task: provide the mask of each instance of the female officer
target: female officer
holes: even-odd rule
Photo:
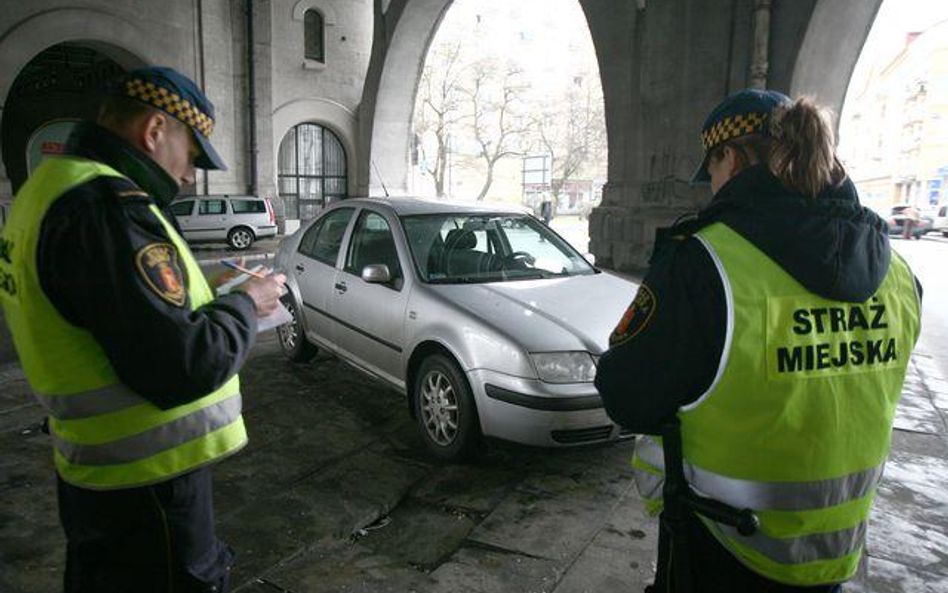
[[[686,534],[696,591],[834,591],[854,574],[864,546],[868,514],[888,451],[892,423],[911,351],[919,332],[920,291],[907,264],[889,248],[886,223],[859,203],[856,191],[834,155],[834,134],[826,115],[808,99],[793,100],[775,91],[745,90],[728,97],[709,114],[701,133],[706,156],[694,179],[710,182],[714,200],[691,220],[659,231],[649,271],[634,300],[610,338],[611,348],[601,359],[596,383],[612,420],[639,433],[655,432],[662,421],[676,414],[681,424],[685,476],[694,491],[757,514],[761,528],[749,538],[705,517],[691,517]],[[660,510],[664,463],[661,446],[649,436],[638,439],[633,461],[638,488],[650,511]],[[673,566],[659,566],[654,591],[673,591]]]

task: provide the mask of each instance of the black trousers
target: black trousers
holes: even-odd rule
[[[841,585],[829,585],[814,587],[797,587],[779,583],[769,580],[746,567],[718,542],[699,519],[693,515],[689,516],[686,532],[694,593],[842,593]],[[657,567],[655,583],[645,589],[646,593],[677,593],[674,582],[675,565],[670,535],[662,527],[659,537],[659,563]]]
[[[58,495],[60,519],[67,537],[67,557],[64,587],[65,593],[208,593],[225,591],[234,553],[215,537],[211,470],[203,468],[167,481],[144,487],[118,490],[96,491],[73,486],[58,478]]]

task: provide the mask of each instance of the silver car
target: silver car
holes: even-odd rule
[[[453,205],[409,199],[352,199],[333,205],[281,243],[275,264],[287,272],[288,295],[284,298],[295,320],[279,329],[283,351],[294,361],[308,361],[320,347],[405,394],[427,448],[441,459],[465,458],[477,452],[484,436],[540,446],[564,446],[615,440],[620,430],[608,419],[593,383],[598,358],[607,347],[608,336],[636,292],[637,285],[593,268],[575,249],[539,221],[516,210]]]
[[[209,195],[205,196],[182,196],[172,202],[170,209],[175,216],[186,240],[193,243],[210,242],[226,242],[235,249],[242,250],[249,248],[256,239],[275,236],[277,232],[275,213],[269,199],[253,196]]]

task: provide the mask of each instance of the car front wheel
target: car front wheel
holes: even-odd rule
[[[435,354],[422,361],[413,389],[413,405],[422,438],[428,450],[439,459],[459,461],[472,458],[481,450],[483,441],[476,407],[472,393],[463,372],[453,360],[441,354]]]
[[[292,321],[278,327],[278,335],[281,348],[286,356],[293,362],[307,362],[313,359],[318,351],[317,347],[307,340],[299,318],[299,312],[294,303],[288,298],[284,297],[283,303],[292,316]]]
[[[250,247],[254,240],[254,236],[252,231],[244,227],[238,227],[231,230],[228,234],[227,241],[230,246],[237,250],[243,250]]]

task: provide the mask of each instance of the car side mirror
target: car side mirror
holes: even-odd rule
[[[387,265],[383,264],[372,264],[364,267],[361,274],[361,279],[367,283],[380,284],[387,284],[391,282],[392,278],[391,273]]]

